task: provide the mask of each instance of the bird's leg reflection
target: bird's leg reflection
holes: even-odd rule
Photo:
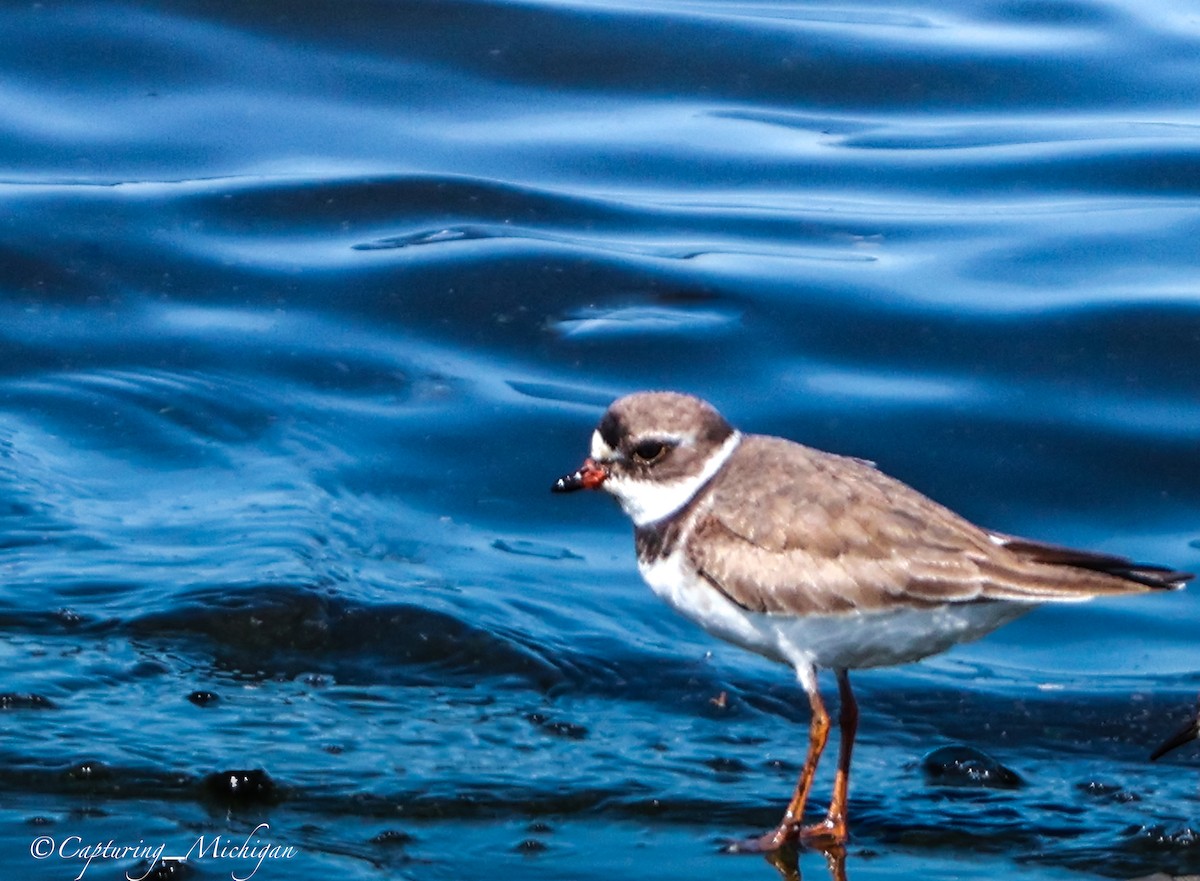
[[[830,848],[824,852],[826,859],[826,865],[831,877],[831,881],[847,881],[846,866],[846,853],[844,847],[839,845]]]
[[[764,854],[764,858],[779,874],[782,881],[800,881],[800,877],[798,861],[798,852],[795,847],[789,844]]]
[[[788,844],[764,854],[764,858],[778,873],[782,881],[801,881],[798,857],[798,851],[795,846]],[[847,881],[846,866],[846,853],[844,847],[839,845],[820,850],[826,858],[826,865],[832,881]]]

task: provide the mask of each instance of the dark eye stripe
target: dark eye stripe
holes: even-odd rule
[[[625,430],[618,417],[609,411],[602,419],[597,428],[602,440],[610,447],[614,449],[618,448],[622,436]]]

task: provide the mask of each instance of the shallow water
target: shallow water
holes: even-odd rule
[[[1194,569],[1200,567],[1197,353],[1200,349],[1200,19],[1186,2],[1099,3],[493,2],[37,4],[0,7],[0,192],[0,575],[0,865],[14,878],[139,877],[150,865],[137,854],[64,857],[96,843],[185,853],[202,838],[295,848],[264,857],[254,878],[775,878],[762,859],[719,855],[720,843],[774,824],[801,761],[808,712],[787,671],[717,643],[660,604],[637,579],[628,523],[606,499],[550,496],[549,482],[578,463],[602,407],[624,391],[662,386],[704,394],[740,426],[867,458],[988,527]],[[1127,877],[1200,871],[1200,753],[1191,747],[1151,765],[1146,754],[1179,723],[1200,689],[1198,591],[1037,611],[983,641],[912,667],[855,676],[863,717],[855,765],[848,877]],[[980,749],[1023,779],[1019,788],[947,786],[922,772],[923,756],[955,743]],[[159,877],[245,877],[254,861],[194,854]],[[826,875],[820,854],[801,855],[801,872]]]

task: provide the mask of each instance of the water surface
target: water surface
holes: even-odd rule
[[[1191,569],[1200,567],[1197,358],[1200,347],[1200,17],[1173,2],[852,3],[407,1],[396,3],[39,3],[0,8],[0,574],[0,725],[0,864],[15,877],[68,881],[82,861],[32,855],[38,839],[188,850],[202,837],[296,848],[262,861],[255,878],[774,878],[763,860],[719,855],[720,842],[773,825],[801,762],[808,714],[788,672],[717,643],[660,604],[637,579],[628,523],[605,498],[551,497],[549,482],[579,462],[596,419],[613,396],[646,387],[702,393],[740,426],[863,457],[988,527]],[[855,765],[848,877],[1128,877],[1199,871],[1200,758],[1194,748],[1146,762],[1200,692],[1195,591],[1041,610],[982,641],[919,665],[855,676],[863,717]],[[951,787],[926,778],[921,759],[942,745],[971,745],[1020,775],[1019,788]],[[92,860],[85,878],[138,877],[150,864],[136,855]],[[239,860],[192,858],[183,877],[220,878],[249,871]],[[800,871],[822,878],[825,859],[805,853]]]

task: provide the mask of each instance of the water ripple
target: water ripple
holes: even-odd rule
[[[788,672],[717,643],[660,604],[639,582],[627,520],[602,495],[550,496],[547,484],[579,461],[607,402],[638,387],[678,388],[708,396],[738,425],[868,459],[989,527],[1197,569],[1197,406],[1200,28],[1190,7],[1165,0],[907,4],[605,0],[360,4],[144,4],[89,0],[0,8],[0,193],[0,658],[4,853],[28,853],[32,828],[97,842],[243,833],[269,811],[272,830],[302,849],[289,877],[367,879],[386,872],[456,878],[485,865],[493,876],[760,876],[767,866],[715,855],[720,840],[772,824],[796,775],[808,712]],[[1186,751],[1151,766],[1145,754],[1194,702],[1196,591],[1038,611],[986,640],[910,669],[854,674],[864,711],[853,798],[852,878],[1198,872]],[[1006,792],[934,786],[920,772],[921,757],[942,746],[972,747],[1027,781]],[[231,778],[265,798],[230,799]]]

